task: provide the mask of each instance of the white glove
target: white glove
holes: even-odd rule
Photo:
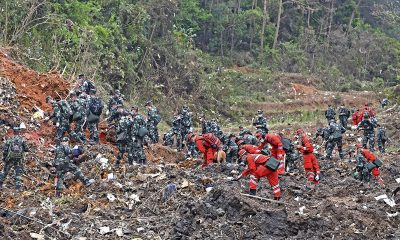
[[[110,115],[109,114],[109,110],[106,111],[106,116]]]
[[[320,176],[318,175],[316,175],[314,179],[316,180],[314,181],[319,181],[320,180]]]
[[[357,128],[357,126],[353,126],[355,125],[351,126],[351,130],[356,130]]]
[[[58,121],[56,124],[56,127],[59,127],[60,125]]]
[[[47,117],[43,120],[47,121],[51,118]]]

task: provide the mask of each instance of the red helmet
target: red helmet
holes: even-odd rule
[[[362,144],[358,143],[354,145],[356,146],[354,147],[358,148],[362,148]]]
[[[238,146],[243,145],[245,143],[244,140],[238,140],[236,143]]]
[[[239,149],[238,155],[240,158],[244,156],[246,153],[247,155],[247,151],[243,149],[241,149],[240,151]]]
[[[301,135],[305,133],[304,132],[302,129],[297,129],[296,132],[297,135]]]

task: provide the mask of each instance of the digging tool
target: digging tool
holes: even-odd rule
[[[263,200],[274,203],[285,205],[291,206],[295,206],[295,205],[279,201],[266,198],[261,197],[248,194],[240,193],[243,196],[245,196],[261,200]]]

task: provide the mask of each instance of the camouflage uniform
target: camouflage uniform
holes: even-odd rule
[[[326,151],[328,141],[329,139],[329,128],[318,128],[316,133],[315,138],[316,140],[319,137],[321,137],[325,143],[324,146],[324,147]]]
[[[167,146],[172,146],[173,142],[173,137],[175,134],[176,140],[176,146],[178,151],[181,151],[182,149],[182,135],[183,137],[182,130],[182,120],[181,115],[175,115],[172,123],[172,127],[164,136],[164,145]]]
[[[292,170],[296,168],[296,162],[299,158],[300,157],[297,151],[296,151],[294,143],[289,139],[282,136],[281,135],[281,139],[283,146],[283,148],[285,152],[285,167],[286,171],[290,172]]]
[[[354,175],[355,178],[361,181],[365,182],[369,182],[371,178],[371,174],[367,167],[366,167],[368,163],[364,157],[361,153],[359,153],[356,155],[356,159],[357,163]]]
[[[331,120],[335,120],[336,114],[335,110],[330,106],[329,106],[327,110],[325,112],[325,116],[328,122],[328,124]]]
[[[118,90],[117,90],[115,94],[109,99],[108,106],[108,116],[107,121],[110,125],[115,118],[118,121],[119,116],[118,111],[119,108],[123,107],[123,97]]]
[[[261,114],[258,114],[254,120],[253,122],[253,126],[255,126],[257,130],[258,131],[259,131],[264,135],[268,133],[268,126],[266,118]]]
[[[379,150],[381,153],[385,153],[385,146],[386,142],[388,139],[386,135],[386,133],[385,128],[381,127],[378,128],[377,137],[377,141],[379,149]]]
[[[349,116],[350,118],[350,113],[349,109],[348,109],[343,106],[342,105],[339,109],[339,118],[340,122],[343,127],[347,128],[348,120]]]
[[[183,110],[181,116],[181,139],[184,139],[187,134],[191,131],[192,125],[192,120],[191,113],[187,110]]]
[[[222,149],[226,154],[226,159],[228,163],[233,163],[237,161],[238,150],[238,146],[235,142],[230,136],[222,134],[221,137],[219,137],[219,138],[223,144],[223,148]]]
[[[78,166],[77,166],[72,162],[70,158],[72,155],[72,150],[68,144],[64,142],[60,144],[56,147],[55,154],[55,159],[53,163],[53,165],[56,169],[57,181],[56,186],[56,190],[59,194],[62,190],[64,179],[66,173],[69,172],[73,173],[80,181],[86,185],[90,182],[89,181],[86,177],[84,177],[81,171]]]
[[[221,129],[216,120],[214,118],[211,122],[210,120],[210,126],[209,124],[210,130],[210,132],[217,136],[220,134],[221,130]]]
[[[120,119],[116,128],[117,138],[117,145],[119,152],[117,157],[116,164],[118,166],[123,157],[124,153],[128,153],[128,163],[132,164],[133,162],[133,154],[131,150],[133,145],[132,136],[132,118],[127,116],[122,116]]]
[[[367,144],[369,143],[369,147],[371,151],[374,151],[375,135],[375,129],[377,126],[376,121],[373,119],[371,119],[364,117],[364,119],[358,124],[357,129],[362,128],[364,132],[363,136],[362,145],[363,143],[363,148],[367,148]]]
[[[71,111],[72,109],[73,115],[72,119],[75,123],[75,127],[71,134],[72,137],[76,140],[81,142],[85,142],[86,141],[86,137],[84,133],[84,126],[86,122],[86,102],[84,98],[77,98],[70,101]]]
[[[383,110],[389,103],[389,100],[386,98],[384,98],[381,103],[381,106]]]
[[[80,91],[86,93],[86,94],[90,94],[90,92],[94,90],[95,92],[96,90],[96,88],[94,84],[90,80],[86,79],[81,79],[81,82],[79,88]]]
[[[259,142],[256,137],[251,134],[249,130],[248,132],[246,132],[242,134],[240,134],[239,139],[243,140],[244,142],[244,144],[258,145]]]
[[[148,111],[147,124],[147,128],[149,132],[149,136],[152,143],[158,143],[159,141],[159,135],[157,126],[161,119],[157,108],[153,106],[152,105]]]
[[[3,147],[3,161],[5,162],[3,171],[0,175],[0,187],[1,187],[9,172],[14,165],[16,188],[21,190],[22,186],[21,176],[23,173],[23,165],[24,155],[23,157],[24,152],[28,152],[28,148],[26,140],[21,136],[17,135],[7,139]]]
[[[328,129],[329,137],[327,142],[326,151],[326,159],[330,160],[332,157],[332,153],[335,146],[336,145],[337,145],[339,153],[340,158],[343,159],[344,155],[342,147],[342,135],[346,130],[343,126],[334,122],[331,122]]]
[[[202,134],[210,133],[212,132],[211,127],[211,122],[206,120],[202,118],[201,120]]]
[[[103,105],[100,99],[96,96],[93,95],[88,98],[88,111],[87,120],[88,126],[90,133],[90,140],[95,143],[99,143],[99,139],[98,124],[100,120],[101,111],[103,107]],[[101,109],[100,112],[100,114],[96,113],[94,113],[91,109],[93,105],[97,105],[94,103],[97,102],[100,104],[99,108]],[[95,116],[99,119],[91,121],[91,116]]]
[[[143,146],[146,140],[145,139],[145,135],[141,136],[141,131],[145,129],[146,129],[146,122],[144,118],[141,114],[135,114],[133,118],[132,129],[131,134],[132,132],[132,145],[130,149],[132,156],[135,161],[140,164],[146,164],[146,157],[145,155]]]
[[[55,138],[57,143],[59,142],[66,132],[70,132],[70,118],[72,114],[72,111],[67,101],[63,100],[62,100],[58,102],[54,101],[52,103],[53,109],[53,113],[52,115],[53,121],[56,125],[56,134]]]

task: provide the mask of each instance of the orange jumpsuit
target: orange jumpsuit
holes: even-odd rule
[[[240,146],[240,148],[246,150],[246,152],[250,153],[251,154],[258,154],[262,151],[260,151],[258,146],[253,145],[249,144],[245,144],[245,145]]]
[[[222,142],[212,133],[209,133],[198,136],[195,139],[198,150],[204,154],[204,161],[202,165],[203,168],[207,166],[212,163],[213,163],[214,156],[217,151],[222,148]]]
[[[361,153],[365,158],[368,162],[372,162],[376,160],[377,158],[372,152],[367,149],[363,149],[362,148]],[[374,167],[376,168],[373,168],[371,172],[374,177],[377,178],[379,177],[380,173],[380,171],[378,167]]]
[[[284,157],[285,153],[283,149],[283,146],[280,135],[276,134],[267,134],[264,139],[259,145],[259,150],[262,150],[267,143],[269,143],[272,147],[271,151],[271,155],[280,161],[280,164],[278,170],[278,174],[284,174],[285,172],[285,162]]]
[[[318,162],[318,161],[313,153],[314,149],[312,145],[307,136],[308,135],[302,134],[301,139],[301,144],[302,148],[299,149],[302,154],[303,154],[304,168],[307,175],[307,180],[315,184],[318,184],[318,181],[315,180],[315,176],[320,174],[320,168]]]
[[[249,189],[253,190],[257,190],[257,184],[260,178],[265,177],[267,178],[273,191],[274,197],[279,198],[281,197],[281,192],[279,184],[279,180],[277,171],[273,171],[266,167],[265,165],[270,158],[270,157],[265,155],[259,154],[249,154],[246,156],[247,164],[247,168],[242,172],[241,176],[244,177],[250,175]]]

